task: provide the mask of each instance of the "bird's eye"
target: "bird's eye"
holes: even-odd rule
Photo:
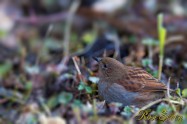
[[[106,69],[107,67],[107,65],[105,64],[103,64],[103,68]]]

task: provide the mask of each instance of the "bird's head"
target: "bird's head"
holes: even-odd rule
[[[112,58],[107,57],[99,58],[94,57],[94,59],[98,62],[99,66],[99,74],[100,78],[104,78],[107,79],[105,78],[111,79],[109,78],[113,79],[119,77],[123,71],[124,67],[124,65],[118,61]]]

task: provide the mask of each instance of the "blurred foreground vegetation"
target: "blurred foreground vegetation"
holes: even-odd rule
[[[156,123],[170,123],[183,124],[187,123],[187,56],[187,44],[186,40],[187,36],[187,2],[184,0],[154,0],[150,1],[120,0],[113,1],[107,0],[110,4],[106,3],[102,4],[101,0],[34,0],[22,0],[18,1],[12,0],[2,0],[0,3],[0,102],[0,124],[63,124],[68,123],[72,124],[103,123],[109,124]],[[176,91],[176,93],[159,101],[156,101],[142,108],[137,108],[133,106],[123,106],[119,103],[106,104],[98,95],[97,87],[98,77],[98,70],[97,63],[91,58],[94,56],[100,57],[107,56],[115,58],[128,65],[142,67],[150,73],[156,78],[160,77],[161,81],[166,84]],[[159,14],[162,13],[161,22],[159,23]],[[141,112],[145,112],[146,117],[141,116]],[[148,111],[140,111],[145,109]]]

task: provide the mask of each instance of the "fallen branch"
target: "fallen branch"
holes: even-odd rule
[[[15,18],[15,21],[18,23],[29,24],[38,25],[42,25],[56,22],[63,21],[69,16],[69,13],[67,12],[59,12],[61,13],[51,14],[53,15],[41,16],[33,16],[35,15],[28,17]]]

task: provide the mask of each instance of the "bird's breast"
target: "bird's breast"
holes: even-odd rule
[[[105,101],[110,103],[111,102],[118,102],[123,104],[124,105],[131,105],[133,100],[135,99],[136,96],[137,98],[138,93],[134,92],[130,92],[124,89],[123,87],[116,83],[112,83],[112,84],[107,82],[99,81],[98,86],[99,95],[102,96]]]

